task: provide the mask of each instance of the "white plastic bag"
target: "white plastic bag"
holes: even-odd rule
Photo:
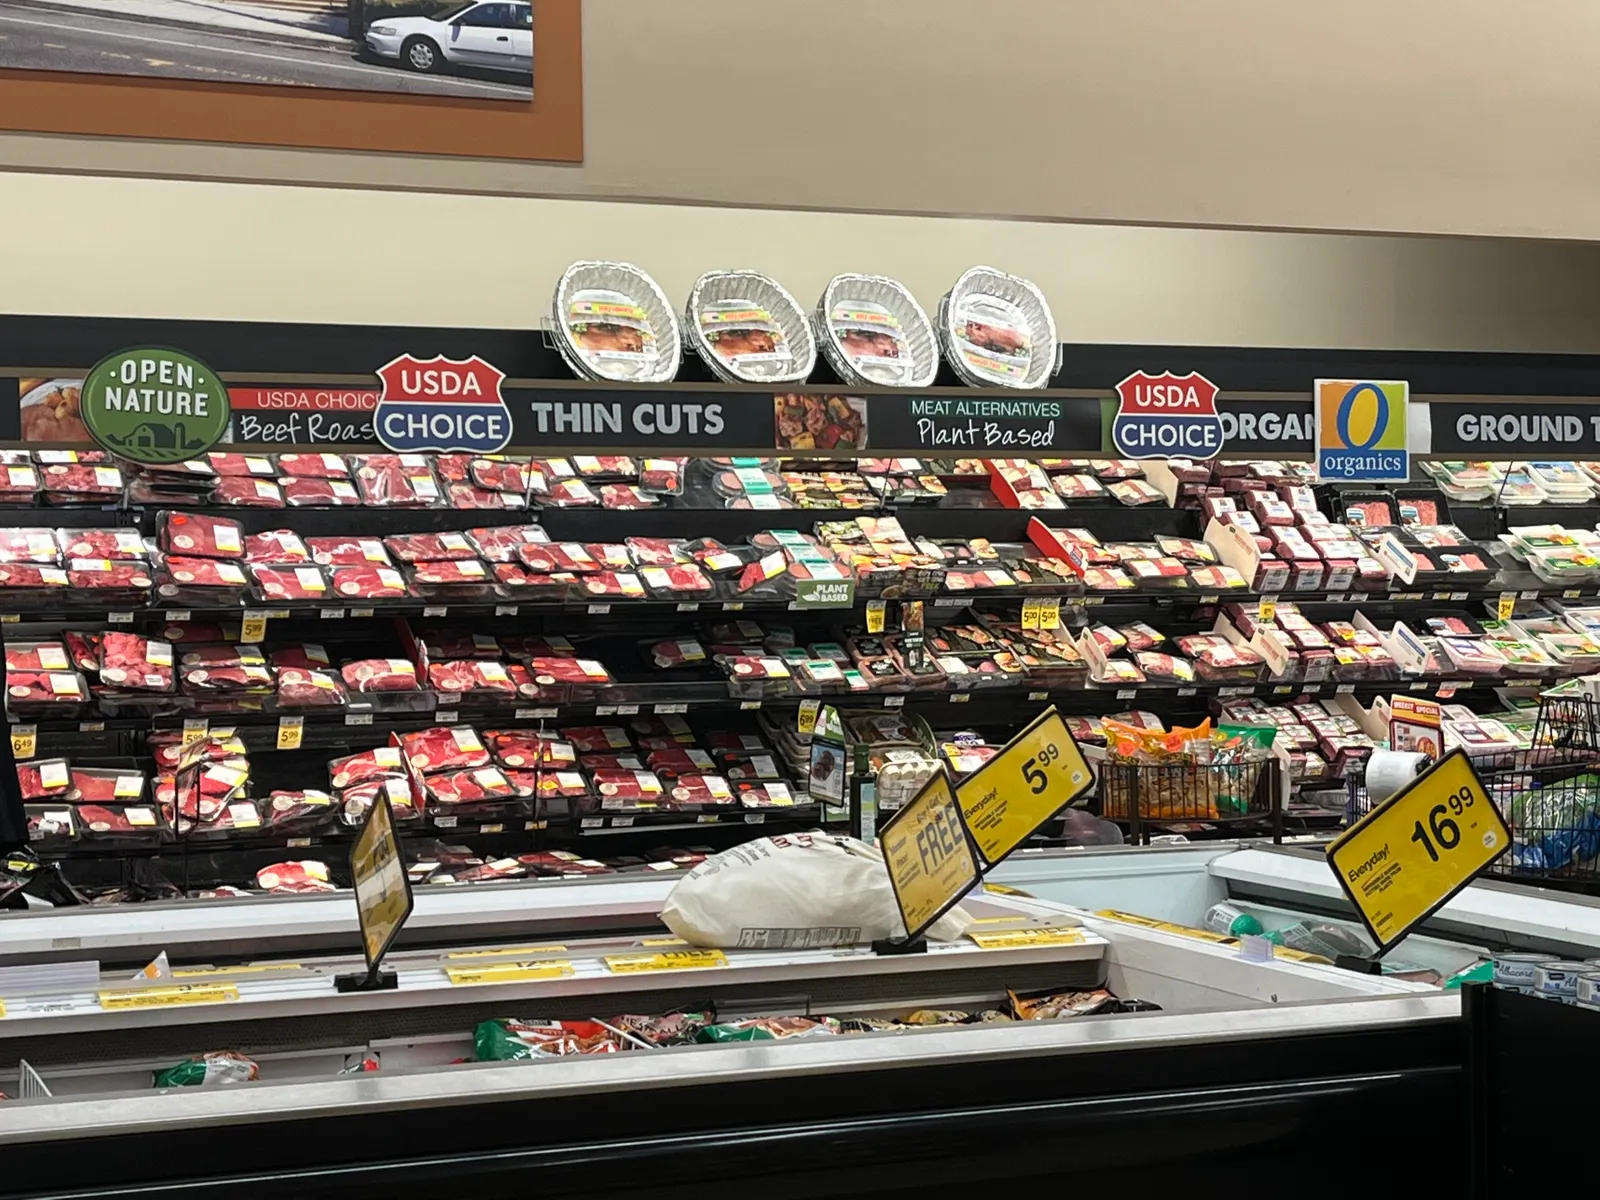
[[[903,938],[906,932],[881,855],[875,848],[850,838],[815,832],[758,839],[708,858],[677,883],[660,914],[670,931],[692,944],[707,947],[802,948],[860,944],[886,938]],[[931,940],[954,940],[963,934],[971,918],[957,906],[926,931]]]

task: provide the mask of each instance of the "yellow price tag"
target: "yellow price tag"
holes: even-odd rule
[[[985,861],[992,866],[1024,842],[1039,826],[1093,785],[1092,772],[1059,714],[1052,705],[995,756],[963,780],[956,790],[965,820]]]
[[[32,759],[37,751],[37,727],[33,725],[15,725],[10,732],[13,757],[19,760]]]
[[[1180,925],[1117,910],[1097,910],[1095,916],[1114,920],[1193,939],[1219,944],[1233,944],[1237,939],[1205,929]]]
[[[947,773],[942,766],[904,807],[880,830],[880,846],[908,937],[919,934],[979,881],[979,870],[971,839]]]
[[[1021,629],[1033,631],[1040,629],[1041,602],[1036,596],[1024,599],[1021,610]]]
[[[968,931],[967,937],[982,949],[1004,949],[1051,945],[1080,944],[1085,940],[1082,931],[1076,928],[1060,927],[1018,929],[986,932]]]
[[[869,601],[867,605],[866,616],[867,632],[873,634],[880,634],[884,632],[886,625],[887,602],[881,599]]]
[[[515,960],[472,967],[446,967],[446,973],[452,985],[461,986],[553,979],[573,976],[575,970],[569,961],[555,960]]]
[[[1502,817],[1465,754],[1459,748],[1378,807],[1327,847],[1327,858],[1340,883],[1381,948],[1390,947],[1471,882],[1474,877],[1509,849],[1512,840]]]
[[[1040,600],[1040,619],[1039,629],[1044,630],[1054,630],[1060,628],[1060,598],[1051,597]]]
[[[124,991],[106,991],[98,993],[98,1001],[101,1009],[120,1010],[179,1005],[220,1003],[238,1001],[239,995],[237,987],[231,984],[198,984]]]
[[[684,939],[677,937],[648,937],[640,939],[640,945],[648,947],[675,946],[687,946],[688,944]]]
[[[816,699],[807,699],[800,703],[797,716],[797,732],[803,738],[810,739],[815,729],[820,709],[820,701]]]
[[[281,750],[295,750],[301,748],[303,737],[304,718],[300,716],[281,717],[278,723],[276,749]]]
[[[453,952],[446,954],[446,960],[469,959],[514,956],[523,957],[551,953],[565,953],[568,948],[564,945],[548,945],[542,946],[507,947]]]
[[[1501,621],[1509,621],[1514,615],[1517,596],[1516,592],[1501,592],[1498,598],[1497,605],[1497,618]]]
[[[1276,617],[1276,604],[1278,599],[1277,595],[1263,596],[1259,603],[1257,616],[1259,621],[1264,622],[1274,621]]]
[[[182,746],[187,747],[199,741],[205,740],[209,735],[209,722],[205,719],[192,718],[184,720],[182,731]]]
[[[259,644],[265,640],[269,613],[259,610],[248,610],[243,614],[240,637],[242,642],[253,644]]]
[[[729,966],[726,956],[721,950],[709,949],[615,955],[605,956],[603,961],[612,973],[629,973],[719,968]]]
[[[225,975],[258,974],[300,970],[304,967],[298,963],[276,963],[274,964],[249,964],[245,965],[180,968],[173,969],[171,973],[173,977],[187,978]]]

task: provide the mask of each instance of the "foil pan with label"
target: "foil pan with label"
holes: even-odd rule
[[[1053,374],[1056,356],[1056,329],[1048,303],[1034,283],[987,267],[969,268],[940,302],[937,329],[947,358],[958,376],[970,385],[1042,389]]]
[[[927,387],[933,385],[939,366],[939,344],[928,316],[908,289],[895,280],[880,276],[841,274],[829,282],[813,314],[817,340],[828,363],[847,386]]]
[[[771,278],[750,270],[710,271],[697,281],[688,299],[685,318],[690,342],[718,379],[731,383],[769,383],[805,381],[816,363],[816,342],[805,314],[790,293]]]
[[[582,261],[571,264],[558,281],[553,304],[557,345],[565,361],[579,377],[600,381],[654,383],[671,381],[675,375],[682,355],[682,336],[676,317],[664,292],[649,275],[629,263]]]

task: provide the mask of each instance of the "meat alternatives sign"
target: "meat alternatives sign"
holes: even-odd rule
[[[425,360],[403,354],[376,371],[383,387],[373,416],[379,442],[394,452],[493,453],[503,449],[512,435],[511,415],[500,390],[505,374],[477,355],[465,360],[453,360],[438,356]]]
[[[134,462],[160,465],[186,461],[202,454],[223,439],[231,418],[228,391],[214,372],[201,361],[183,352],[162,348],[132,348],[109,355],[96,364],[84,379],[80,400],[83,423],[95,441],[110,452]]]
[[[1131,459],[1213,458],[1222,450],[1224,438],[1223,423],[1216,406],[1217,386],[1195,371],[1179,377],[1168,371],[1155,375],[1141,371],[1128,376],[1116,386],[1120,405],[1112,423],[1112,440],[1119,453]]]

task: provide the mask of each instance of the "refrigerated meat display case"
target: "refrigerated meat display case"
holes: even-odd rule
[[[0,1105],[0,1196],[425,1197],[559,1195],[966,1195],[989,1184],[1182,1185],[1190,1195],[1222,1194],[1241,1168],[1269,1172],[1315,1167],[1327,1132],[1448,1102],[1461,1068],[1453,1000],[1432,986],[1293,960],[1244,961],[1235,947],[1110,918],[1052,900],[984,892],[966,901],[979,932],[1033,932],[1033,943],[999,948],[968,938],[912,955],[867,950],[728,951],[726,965],[631,971],[606,960],[677,952],[657,919],[670,879],[422,892],[413,937],[387,960],[400,976],[396,991],[339,994],[332,978],[359,969],[353,904],[343,895],[215,905],[147,905],[137,947],[90,928],[93,910],[0,917],[0,936],[31,947],[31,960],[0,970],[0,1080],[11,1101]],[[476,1062],[474,1029],[492,1018],[587,1020],[712,1008],[720,1024],[767,1017],[827,1015],[867,1024],[934,1010],[1016,1014],[1029,997],[1105,988],[1133,1010],[1049,1020],[1003,1020],[505,1062]],[[260,1080],[238,1086],[152,1087],[155,1073],[197,1054],[234,1050],[256,1062]],[[169,974],[136,982],[126,963],[146,959],[161,945]],[[201,990],[197,1003],[141,1002],[175,986]]]

